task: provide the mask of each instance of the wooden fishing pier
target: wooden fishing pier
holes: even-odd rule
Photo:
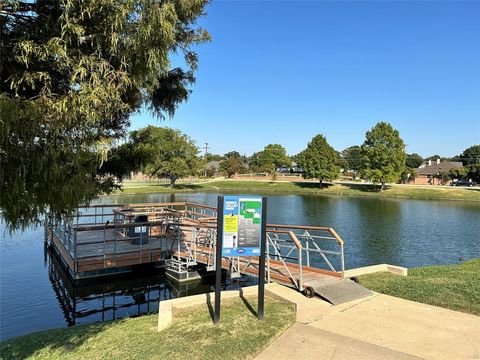
[[[167,275],[180,282],[195,280],[204,274],[215,270],[217,208],[190,202],[94,205],[78,209],[72,216],[66,216],[59,221],[51,223],[46,230],[46,240],[63,264],[72,280],[102,276],[131,271],[136,265],[149,264],[165,268]],[[335,304],[371,293],[344,277],[344,242],[334,229],[329,227],[275,224],[267,224],[266,281],[278,283],[296,288],[307,296],[321,295]],[[222,259],[222,266],[233,278],[243,274],[259,277],[258,257],[232,257]],[[342,291],[346,286],[350,291]]]

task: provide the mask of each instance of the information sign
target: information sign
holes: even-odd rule
[[[257,317],[261,320],[264,316],[264,294],[265,272],[266,244],[266,230],[267,198],[261,197],[239,196],[218,196],[218,203],[217,234],[215,269],[216,267],[215,282],[215,296],[214,323],[218,324],[220,320],[220,315],[222,267],[223,262],[221,257],[248,256],[258,256],[258,302]]]
[[[262,236],[262,197],[232,196],[225,196],[223,202],[223,218],[222,240],[223,238],[222,256],[230,257],[233,256],[260,256],[260,247]]]

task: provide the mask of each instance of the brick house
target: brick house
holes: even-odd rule
[[[436,161],[429,160],[423,163],[420,167],[415,170],[416,174],[415,179],[410,184],[431,185],[444,185],[450,182],[448,180],[446,181],[441,179],[440,174],[445,172],[447,173],[453,169],[459,168],[463,166],[462,162],[440,161],[440,159],[436,159]]]

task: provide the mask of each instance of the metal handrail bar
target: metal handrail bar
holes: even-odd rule
[[[297,288],[298,288],[298,283],[293,276],[278,250],[275,245],[274,245],[272,240],[268,234],[267,235],[267,241],[269,241],[272,246],[279,257],[279,261],[280,260],[287,271],[291,279],[294,283]]]
[[[272,227],[280,229],[287,229],[306,230],[320,230],[329,231],[330,227],[317,226],[301,225],[278,224],[267,224],[267,227]]]
[[[290,231],[289,234],[296,246],[298,250],[298,265],[299,269],[298,288],[303,291],[303,273],[302,266],[303,268],[302,259],[302,245],[301,243],[296,236],[293,231]]]
[[[315,246],[322,257],[332,271],[336,271],[335,269],[328,259],[324,254],[323,250],[320,247],[316,242],[312,242],[314,246]]]
[[[312,235],[296,234],[298,237],[305,238],[305,237],[315,239],[331,240],[335,240],[337,239],[333,237],[329,237],[317,235]]]
[[[123,204],[89,204],[91,205],[79,206],[78,205],[77,209],[97,208],[106,207],[111,207],[113,208],[126,206]]]
[[[253,257],[249,257],[248,260],[245,265],[243,269],[244,272],[250,265],[252,258]]]
[[[308,250],[306,247],[301,250],[307,251],[315,253],[322,253],[334,255],[341,255],[341,251],[326,250],[320,249],[320,250],[312,248],[308,248]],[[279,244],[278,247],[279,248],[295,249],[296,248],[288,245],[283,245]],[[284,256],[283,254],[282,256]]]
[[[86,231],[99,230],[108,229],[127,228],[145,226],[152,225],[150,226],[155,226],[168,225],[163,221],[150,221],[148,222],[136,222],[120,224],[114,224],[112,223],[107,225],[103,224],[99,225],[87,226],[81,226],[84,224],[79,224],[79,227],[73,226],[76,231]],[[195,227],[195,225],[185,224],[181,224],[180,227]]]

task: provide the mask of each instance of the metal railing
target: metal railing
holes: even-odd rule
[[[75,273],[79,271],[78,262],[88,260],[101,261],[104,268],[112,267],[114,263],[127,255],[131,263],[153,262],[158,259],[169,261],[166,265],[181,272],[188,271],[188,267],[203,262],[209,271],[215,269],[216,247],[216,226],[217,208],[189,202],[170,202],[168,203],[112,204],[96,205],[79,208],[73,216],[65,217],[52,225],[51,229],[73,260]],[[344,275],[344,243],[334,228],[277,224],[267,224],[266,275],[269,282],[272,278],[272,264],[283,269],[283,274],[289,277],[294,287],[303,290],[303,273],[311,268],[323,269],[327,272]],[[230,263],[230,272],[239,274],[249,268],[256,266],[254,261],[233,257],[222,260]],[[148,215],[148,222],[134,222],[133,218],[134,214]]]
[[[279,267],[283,270],[283,274],[288,277],[295,288],[303,291],[303,272],[308,270],[325,268],[324,273],[344,277],[344,242],[333,228],[322,227],[269,224],[267,229],[266,280],[271,283],[271,275],[274,262],[276,272],[279,273]],[[196,227],[190,240],[185,240],[186,248],[181,253],[189,253],[188,257],[196,262],[200,260],[211,270],[215,269],[216,249],[216,227],[213,223]],[[246,273],[248,268],[257,267],[257,263],[251,258],[241,259],[236,256],[222,259],[229,264],[231,273]]]

